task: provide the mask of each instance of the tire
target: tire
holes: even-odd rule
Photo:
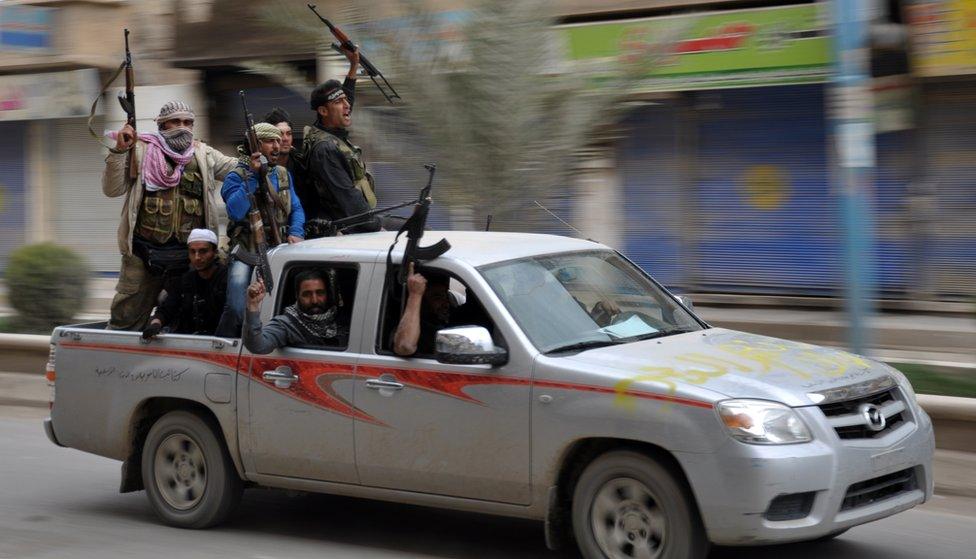
[[[150,504],[158,517],[165,523],[175,527],[196,529],[209,527],[225,521],[235,509],[243,492],[243,485],[217,432],[216,426],[195,414],[185,411],[174,411],[163,416],[151,427],[142,451],[142,478]]]
[[[573,531],[582,555],[588,559],[704,559],[710,547],[695,506],[681,481],[666,467],[646,455],[632,451],[614,451],[600,456],[585,468],[574,489],[572,508]]]

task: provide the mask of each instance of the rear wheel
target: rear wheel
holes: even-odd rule
[[[154,511],[166,524],[186,528],[205,528],[222,522],[235,510],[243,491],[243,485],[215,428],[211,423],[188,411],[174,411],[163,416],[150,429],[142,453],[142,476],[147,495]]]
[[[584,557],[591,559],[702,559],[707,555],[709,545],[695,507],[682,484],[668,469],[646,455],[630,451],[615,451],[599,457],[586,467],[575,487],[572,508],[573,527],[577,542]]]

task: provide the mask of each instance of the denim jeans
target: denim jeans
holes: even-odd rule
[[[251,281],[253,271],[252,267],[236,259],[232,259],[228,272],[228,281],[225,307],[217,329],[216,335],[220,337],[240,337],[243,323],[247,287]]]

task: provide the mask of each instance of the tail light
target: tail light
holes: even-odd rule
[[[45,371],[45,377],[50,391],[49,394],[49,409],[52,409],[56,396],[55,383],[56,379],[55,364],[55,359],[56,345],[51,343],[49,352],[49,356]]]

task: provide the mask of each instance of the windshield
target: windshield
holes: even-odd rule
[[[489,265],[480,269],[489,284],[535,346],[543,353],[577,350],[629,342],[703,329],[702,325],[636,267],[612,251],[597,251],[540,256]]]

